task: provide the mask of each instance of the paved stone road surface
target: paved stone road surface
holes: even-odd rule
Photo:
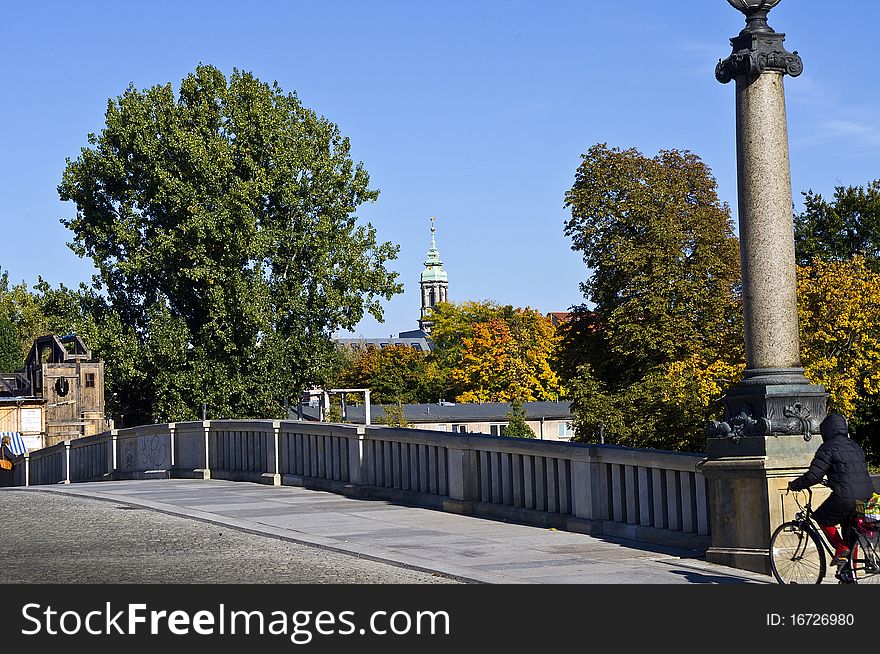
[[[4,518],[0,532],[0,548],[14,542],[15,550],[34,551],[46,546],[54,569],[81,558],[104,563],[102,572],[87,573],[121,581],[158,581],[173,573],[172,581],[309,581],[321,583],[392,581],[450,581],[430,575],[436,571],[454,580],[490,583],[643,584],[707,584],[772,583],[770,577],[707,563],[699,553],[446,513],[379,500],[361,500],[292,486],[274,487],[252,483],[215,480],[154,480],[83,483],[37,487],[33,490],[0,489],[0,509]],[[96,505],[91,501],[68,513],[63,508],[71,497],[104,499]],[[10,541],[6,535],[18,521],[26,523]],[[39,575],[42,563],[32,563],[30,576]],[[29,555],[16,552],[13,556],[35,561]],[[47,501],[46,513],[33,507]],[[396,569],[376,561],[409,568]],[[295,546],[293,542],[320,549]]]
[[[263,583],[297,584],[398,583],[412,584],[456,583],[447,578],[287,541],[128,505],[65,494],[4,489],[0,494],[0,557],[4,572],[4,583]]]

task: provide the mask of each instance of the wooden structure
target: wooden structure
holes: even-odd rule
[[[43,411],[43,447],[48,447],[63,441],[101,433],[107,429],[104,407],[104,366],[102,360],[93,360],[90,351],[79,336],[74,334],[62,337],[51,335],[41,336],[35,340],[25,360],[24,368],[12,375],[3,375],[0,379],[0,393],[10,399],[17,398],[22,408],[21,401],[25,399],[41,403]],[[18,415],[15,420],[21,421],[22,416]]]
[[[29,451],[39,449],[45,446],[46,425],[45,400],[40,398],[24,397],[0,397],[0,432],[17,432],[21,434],[26,446]]]

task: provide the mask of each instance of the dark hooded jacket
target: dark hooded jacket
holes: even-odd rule
[[[868,471],[864,452],[856,442],[849,438],[847,424],[845,418],[838,414],[831,414],[820,424],[820,431],[823,441],[817,450],[807,472],[789,484],[790,490],[801,490],[818,483],[826,476],[833,493],[842,498],[857,500],[868,500],[874,492],[873,484]]]

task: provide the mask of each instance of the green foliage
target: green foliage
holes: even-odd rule
[[[331,403],[329,407],[326,408],[326,414],[324,420],[331,423],[342,423],[343,421],[341,408],[341,404],[338,400],[334,402],[331,398]]]
[[[809,266],[814,258],[830,261],[847,261],[854,255],[863,255],[869,267],[876,272],[880,270],[880,180],[876,180],[865,187],[839,186],[835,188],[833,201],[829,202],[811,190],[804,193],[805,210],[794,217],[796,251],[799,265]]]
[[[38,336],[49,333],[49,321],[42,308],[37,294],[31,292],[28,286],[23,282],[11,287],[8,273],[4,272],[0,277],[0,315],[8,320],[13,327],[19,348],[18,362],[22,363],[33,340]]]
[[[504,435],[510,437],[534,439],[536,437],[534,432],[527,423],[526,418],[526,412],[519,400],[512,400],[510,411],[507,413],[508,423],[504,430]]]
[[[593,309],[580,308],[572,322],[563,329],[562,370],[577,416],[575,424],[579,440],[594,440],[602,424],[607,442],[636,446],[703,449],[707,408],[695,396],[688,402],[668,403],[668,375],[678,362],[691,360],[695,355],[712,363],[719,357],[733,364],[742,358],[742,321],[739,303],[739,252],[728,207],[718,200],[716,182],[707,166],[694,154],[680,150],[663,151],[651,159],[634,149],[622,150],[598,144],[585,154],[565,203],[572,213],[564,228],[574,250],[581,252],[592,276],[580,286]]]
[[[585,305],[574,306],[569,319],[556,328],[560,341],[552,362],[553,367],[563,380],[571,380],[580,375],[579,368],[601,359],[603,343],[597,334],[597,315]]]
[[[852,437],[861,444],[874,464],[880,463],[880,406],[877,402],[876,384],[869,383],[876,377],[877,340],[875,298],[865,291],[873,287],[875,274],[880,273],[880,179],[863,186],[837,186],[830,201],[811,191],[804,193],[805,210],[794,217],[796,253],[799,265],[799,303],[801,330],[802,359],[814,381],[826,384],[836,408],[848,416]]]
[[[870,465],[872,474],[880,474],[880,404],[864,402],[860,404],[853,416],[849,421],[851,437],[860,444],[866,454],[866,458]]]
[[[335,378],[334,386],[348,388],[371,388],[371,400],[378,404],[399,402],[408,403],[438,401],[440,391],[437,369],[432,358],[428,354],[404,345],[395,345],[385,348],[376,348],[350,353],[346,364]]]
[[[24,281],[14,286],[9,285],[8,274],[4,273],[0,278],[0,319],[7,319],[17,342],[19,353],[17,366],[21,365],[33,342],[37,337],[50,334],[63,335],[76,332],[90,345],[98,336],[97,316],[102,305],[101,299],[92,289],[82,284],[78,290],[70,289],[63,285],[53,288],[40,277],[32,290]]]
[[[22,366],[23,360],[21,354],[21,346],[14,325],[7,316],[0,316],[0,372],[8,373],[13,372]]]
[[[356,208],[378,197],[363,166],[350,160],[350,144],[335,125],[302,106],[296,96],[236,69],[228,80],[218,69],[203,64],[182,81],[177,98],[170,84],[140,91],[132,87],[107,105],[104,129],[67,166],[58,189],[61,199],[76,203],[76,217],[62,221],[75,234],[70,247],[80,256],[92,258],[99,272],[95,282],[106,296],[101,318],[111,326],[106,337],[108,374],[113,378],[117,404],[128,416],[126,423],[196,419],[203,400],[213,418],[280,417],[284,399],[327,379],[339,358],[329,336],[337,329],[352,329],[367,312],[382,320],[381,301],[403,290],[386,264],[397,257],[398,246],[377,241],[374,227],[357,225]]]
[[[405,412],[401,403],[383,405],[384,414],[376,420],[377,424],[381,424],[392,427],[400,427],[405,428],[410,426],[405,416]]]

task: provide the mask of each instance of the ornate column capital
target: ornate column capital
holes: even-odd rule
[[[726,59],[718,61],[715,73],[718,81],[725,84],[742,75],[757,76],[767,71],[774,71],[797,77],[803,72],[803,62],[797,51],[789,52],[783,47],[785,34],[776,32],[768,27],[765,20],[756,21],[750,16],[750,24],[738,35],[730,40],[734,52]]]

